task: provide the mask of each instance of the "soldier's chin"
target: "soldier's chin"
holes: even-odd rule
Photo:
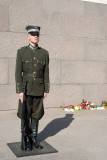
[[[36,43],[39,41],[36,39],[33,41]]]

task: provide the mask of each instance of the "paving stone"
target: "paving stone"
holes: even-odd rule
[[[32,160],[36,159],[39,160],[43,159],[46,160],[54,159],[61,160],[65,160],[65,159],[69,160],[73,159],[80,160],[80,159],[85,160],[95,160],[95,159],[99,160],[103,158],[103,160],[106,160],[107,154],[106,150],[107,146],[106,140],[107,126],[106,128],[107,122],[106,123],[107,117],[107,110],[99,111],[98,110],[92,111],[80,111],[72,113],[69,113],[62,110],[58,108],[52,108],[50,109],[45,109],[45,114],[39,124],[39,135],[41,135],[41,137],[45,137],[46,142],[55,147],[58,151],[58,153],[50,154],[46,154],[35,156],[30,156],[29,158]],[[18,159],[15,156],[8,147],[7,143],[19,142],[21,138],[20,127],[20,120],[16,115],[16,111],[11,110],[13,111],[0,111],[0,124],[1,128],[0,137],[0,141],[2,145],[0,145],[0,159],[5,160],[14,160]],[[28,158],[28,157],[24,157],[25,160],[29,159]],[[99,137],[103,134],[102,138]]]

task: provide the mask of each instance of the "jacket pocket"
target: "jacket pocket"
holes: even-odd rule
[[[28,58],[30,59],[26,58],[24,59],[22,59],[23,67],[23,71],[25,72],[29,72],[32,68],[32,59]]]
[[[37,64],[45,65],[45,60],[43,59],[37,59]]]
[[[25,58],[27,59],[22,59],[22,63],[32,63],[32,59],[31,59]]]

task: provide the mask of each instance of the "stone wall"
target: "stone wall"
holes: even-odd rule
[[[14,76],[15,70],[15,61],[16,57],[17,49],[23,46],[28,44],[26,31],[24,29],[26,25],[40,25],[41,29],[40,46],[48,50],[50,54],[50,81],[51,85],[50,92],[47,99],[45,101],[45,108],[54,107],[58,107],[64,105],[77,104],[81,102],[83,98],[94,102],[99,105],[102,100],[107,100],[107,5],[88,2],[84,2],[79,0],[16,0],[0,0],[0,110],[8,110],[17,108],[17,103],[18,97],[15,90],[15,80]]]

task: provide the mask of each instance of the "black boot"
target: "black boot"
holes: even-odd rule
[[[34,147],[39,149],[43,149],[43,146],[40,145],[37,139],[38,127],[38,120],[32,119],[31,129],[32,133],[31,135],[32,139],[32,143]]]
[[[27,119],[27,126],[26,130],[27,136],[27,140],[28,150],[32,150],[32,147],[31,142],[32,144],[31,135],[31,120],[29,119]]]
[[[32,150],[31,139],[31,135],[30,137],[31,134],[29,126],[29,120],[27,120],[26,125],[23,129],[21,124],[21,128],[22,135],[21,142],[21,149],[25,151],[27,150],[29,150],[27,151]]]

